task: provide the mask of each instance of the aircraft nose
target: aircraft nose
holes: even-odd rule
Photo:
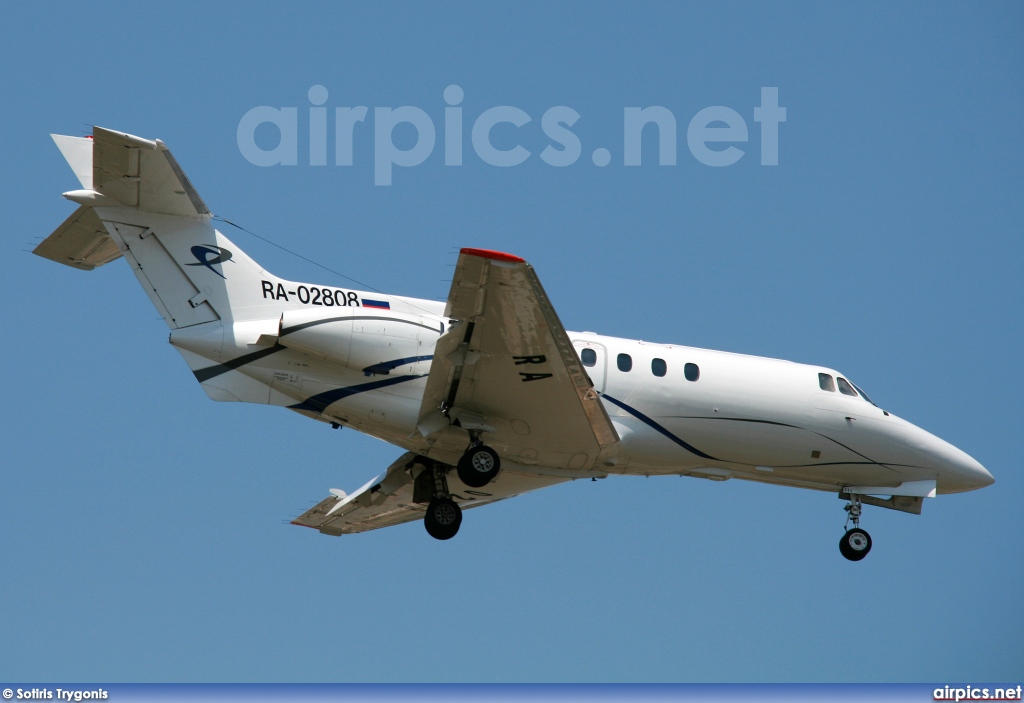
[[[994,483],[995,479],[985,467],[972,457],[958,448],[939,439],[944,446],[942,453],[945,460],[952,470],[952,491],[968,491],[983,488]]]
[[[975,459],[955,446],[913,425],[911,432],[914,442],[933,462],[941,467],[939,479],[939,491],[945,493],[971,491],[991,485],[995,480],[989,471]]]
[[[995,479],[987,469],[977,461],[965,453],[958,450],[962,457],[958,467],[959,472],[964,476],[969,487],[967,490],[971,490],[985,487],[994,483]]]

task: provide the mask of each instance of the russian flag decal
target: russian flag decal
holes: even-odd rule
[[[370,308],[383,309],[390,310],[390,303],[383,301],[374,300],[366,299],[362,299],[362,306],[365,308]]]

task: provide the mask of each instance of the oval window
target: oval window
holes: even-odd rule
[[[659,377],[664,377],[667,372],[667,365],[664,359],[654,358],[651,363],[651,369],[654,376]]]
[[[684,373],[685,377],[688,381],[695,382],[699,379],[700,373],[699,367],[693,363],[686,363],[684,367]]]
[[[581,350],[581,360],[584,366],[589,367],[595,367],[597,360],[597,356],[595,350],[591,348],[585,348]]]
[[[626,354],[618,354],[617,359],[617,366],[620,371],[627,372],[631,371],[632,367],[632,360],[630,355]]]

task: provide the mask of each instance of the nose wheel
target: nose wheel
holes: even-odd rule
[[[871,537],[865,530],[861,529],[859,525],[862,506],[859,496],[851,494],[850,503],[843,508],[848,514],[846,528],[852,522],[854,528],[848,529],[840,541],[839,546],[842,556],[851,561],[860,561],[870,552],[872,545]]]
[[[851,561],[858,561],[864,558],[870,550],[872,545],[871,539],[868,533],[862,529],[858,528],[854,528],[847,531],[841,540],[839,545],[841,554],[847,559]]]

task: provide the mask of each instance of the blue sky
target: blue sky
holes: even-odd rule
[[[4,342],[7,375],[0,508],[0,679],[7,681],[1016,681],[1024,677],[1024,617],[1020,461],[1024,115],[1024,9],[1017,3],[556,5],[263,4],[241,9],[186,3],[144,9],[125,4],[9,6],[0,33],[3,189],[8,194]],[[876,542],[870,558],[856,564],[841,559],[842,503],[833,495],[731,482],[622,478],[564,485],[468,514],[457,539],[438,544],[416,524],[334,540],[286,523],[333,487],[353,489],[388,465],[400,451],[349,430],[336,432],[280,409],[209,402],[167,340],[167,330],[121,261],[87,274],[23,253],[74,209],[59,193],[79,187],[47,134],[86,134],[92,123],[166,141],[212,211],[356,279],[392,293],[442,299],[459,246],[512,251],[533,263],[567,328],[817,363],[841,369],[888,409],[957,445],[982,462],[998,480],[987,490],[929,500],[921,517],[866,508],[864,523]],[[438,144],[421,166],[395,169],[391,187],[374,186],[374,107],[422,108],[438,129]],[[299,165],[257,167],[241,156],[235,133],[244,113],[261,105],[299,109]],[[367,106],[371,115],[355,132],[352,167],[308,163],[307,90],[326,87],[326,107]],[[685,134],[691,118],[709,105],[735,109],[750,130],[743,157],[731,167],[711,168],[690,155]],[[642,166],[623,166],[623,110],[656,105],[669,109],[678,121],[677,164],[659,167],[657,144],[645,134]],[[532,152],[518,167],[492,167],[473,154],[468,131],[478,115],[501,104],[518,107],[533,121],[494,129],[495,146]],[[542,162],[544,111],[561,104],[577,111],[582,157],[562,169]],[[225,233],[278,276],[343,285],[342,280],[237,231]],[[762,166],[755,113],[762,87],[777,87],[788,117],[779,130],[779,166]],[[452,83],[464,89],[464,164],[444,166],[444,92]],[[612,163],[600,169],[589,155],[607,147]],[[396,129],[395,144],[411,147],[414,131]]]

